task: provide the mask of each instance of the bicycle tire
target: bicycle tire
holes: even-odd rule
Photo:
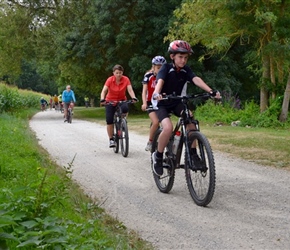
[[[68,119],[68,123],[72,123],[72,114],[70,109],[68,109],[68,116],[67,114],[68,118],[67,121]]]
[[[127,157],[129,152],[129,140],[128,129],[127,122],[125,118],[122,118],[121,121],[121,135],[120,140],[121,148],[121,152],[123,156],[123,157]]]
[[[151,167],[153,175],[154,180],[157,187],[161,192],[166,193],[170,192],[173,186],[175,177],[175,165],[172,159],[167,156],[167,153],[169,149],[170,148],[166,146],[164,154],[163,162],[170,167],[163,168],[163,175],[161,176],[157,176],[153,171],[153,164],[152,155],[156,150],[157,152],[158,142],[159,136],[162,130],[163,129],[158,129],[155,134],[152,142],[151,157]]]
[[[119,129],[118,130],[119,126],[119,125],[116,121],[114,124],[114,133],[113,137],[115,142],[115,147],[113,147],[113,151],[116,153],[120,152],[119,151],[119,137],[118,133]]]
[[[188,188],[191,196],[195,203],[199,206],[207,206],[211,201],[213,197],[215,189],[215,183],[216,179],[215,166],[214,158],[212,150],[208,140],[203,134],[198,131],[190,132],[188,143],[189,146],[185,145],[186,149],[185,154],[185,175]],[[193,163],[193,159],[190,149],[191,145],[194,140],[196,140],[196,147],[198,156],[202,160],[195,164]]]

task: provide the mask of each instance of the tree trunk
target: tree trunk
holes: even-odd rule
[[[288,117],[289,104],[290,98],[290,72],[289,74],[286,87],[284,94],[283,102],[282,105],[282,109],[279,117],[279,121],[282,122],[286,122]]]
[[[268,92],[266,88],[267,81],[268,83],[270,79],[270,66],[269,57],[264,55],[262,61],[263,59],[263,74],[262,79],[263,83],[260,89],[260,112],[262,112],[266,110],[268,106]]]
[[[272,56],[268,59],[270,59],[270,77],[272,85],[273,85],[271,94],[271,98],[273,101],[276,97],[276,85],[275,70],[274,61],[272,57]]]

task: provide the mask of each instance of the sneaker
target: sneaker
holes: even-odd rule
[[[162,158],[158,158],[156,157],[156,153],[155,151],[152,155],[153,166],[153,170],[154,174],[158,176],[162,176],[163,174],[163,160]]]
[[[150,142],[148,142],[145,148],[145,151],[151,151],[152,147],[152,143]]]
[[[65,119],[64,122],[67,122],[67,119]]]
[[[115,142],[114,140],[110,140],[109,143],[109,147],[111,148],[116,147]]]
[[[195,169],[202,170],[204,166],[204,163],[203,162],[197,154],[193,154],[192,157],[193,162]]]

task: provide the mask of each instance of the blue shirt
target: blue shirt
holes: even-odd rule
[[[76,102],[75,96],[73,91],[71,89],[70,91],[64,90],[62,94],[62,102],[68,103],[72,102],[70,101]]]

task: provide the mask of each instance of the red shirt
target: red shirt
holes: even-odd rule
[[[124,76],[121,77],[120,82],[118,85],[116,82],[116,78],[115,76],[111,76],[106,80],[105,85],[106,86],[108,87],[108,93],[106,96],[106,101],[118,101],[127,100],[126,95],[127,86],[130,85],[131,85],[131,83],[128,77]]]

